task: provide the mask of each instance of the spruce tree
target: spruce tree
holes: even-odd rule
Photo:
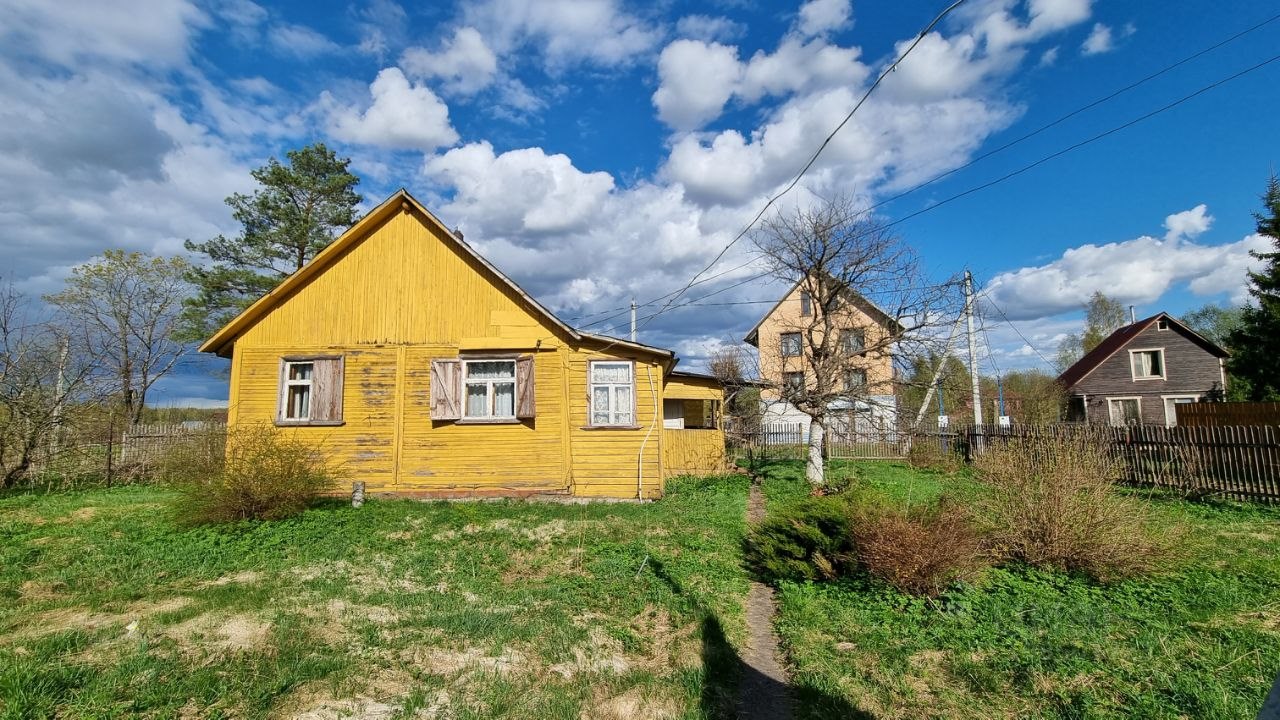
[[[1233,353],[1228,365],[1233,381],[1246,385],[1246,396],[1253,401],[1280,401],[1280,179],[1273,174],[1263,195],[1264,213],[1254,213],[1257,224],[1257,232],[1271,241],[1274,249],[1267,252],[1251,252],[1251,255],[1264,263],[1259,272],[1249,272],[1250,294],[1256,303],[1245,308],[1240,326],[1231,335],[1230,346]]]
[[[183,303],[182,334],[185,340],[201,341],[310,260],[356,220],[356,209],[362,198],[354,189],[360,180],[348,170],[350,159],[340,159],[321,142],[288,152],[286,164],[274,159],[251,173],[260,187],[249,195],[237,193],[225,199],[243,230],[234,238],[220,235],[205,242],[185,241],[187,250],[205,255],[212,263],[194,267],[187,278],[197,289],[197,294]]]

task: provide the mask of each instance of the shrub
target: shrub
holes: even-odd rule
[[[963,507],[945,499],[934,507],[920,506],[906,511],[895,508],[873,507],[859,514],[852,529],[859,565],[869,574],[905,592],[933,597],[955,581],[967,578],[990,564],[982,540]]]
[[[913,439],[907,454],[907,461],[913,468],[934,471],[948,474],[956,472],[962,467],[963,463],[962,457],[949,445],[942,447],[938,439],[929,437],[919,437]]]
[[[195,524],[232,522],[245,519],[276,520],[296,514],[309,506],[320,493],[335,486],[340,479],[323,452],[298,436],[269,425],[261,424],[241,427],[228,432],[220,453],[216,442],[189,445],[164,464],[164,473],[176,482],[181,491],[176,508],[180,519]]]
[[[1115,483],[1123,478],[1123,465],[1109,453],[1109,441],[1091,432],[1078,432],[1067,435],[1019,438],[992,445],[974,462],[979,476],[992,490],[979,502],[982,514],[989,523],[993,549],[1003,557],[1021,560],[1033,565],[1081,572],[1103,582],[1151,573],[1162,568],[1175,556],[1176,532],[1161,532],[1154,526],[1142,501],[1116,493]]]
[[[753,529],[747,540],[746,552],[748,563],[757,574],[769,581],[788,580],[797,581],[831,580],[840,576],[852,557],[851,515],[849,503],[843,498],[810,498],[775,513]]]

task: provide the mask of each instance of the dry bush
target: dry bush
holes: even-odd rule
[[[193,524],[222,523],[247,519],[272,520],[288,517],[304,510],[324,491],[334,488],[341,478],[320,449],[297,435],[266,424],[242,426],[228,431],[220,453],[215,441],[185,445],[164,464],[165,474],[177,483],[181,492],[176,508],[180,519]]]
[[[853,525],[853,535],[859,563],[868,573],[905,592],[934,597],[955,581],[967,578],[990,565],[982,539],[966,511],[961,507],[945,499],[935,507],[920,507],[905,511],[899,509],[877,508],[864,511]]]
[[[963,460],[960,454],[948,445],[944,448],[936,437],[918,437],[913,439],[907,454],[907,460],[911,467],[916,469],[929,470],[949,474],[956,472],[963,466]]]
[[[994,550],[1003,557],[1021,560],[1033,565],[1081,572],[1103,582],[1157,572],[1175,557],[1177,530],[1161,530],[1152,523],[1143,500],[1118,494],[1114,485],[1123,478],[1123,463],[1109,453],[1110,440],[1096,433],[1082,431],[1055,436],[1012,438],[1003,443],[994,443],[974,462],[979,476],[992,490],[979,504],[984,519],[989,522]]]

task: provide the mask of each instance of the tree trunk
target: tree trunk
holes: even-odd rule
[[[823,447],[825,436],[824,420],[820,418],[813,418],[810,425],[808,451],[806,467],[806,480],[817,489],[825,486],[824,462],[823,457]]]

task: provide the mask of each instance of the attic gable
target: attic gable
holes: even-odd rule
[[[846,288],[844,294],[853,306],[873,321],[886,328],[900,328],[899,323],[887,313],[863,296],[855,291]],[[776,314],[784,303],[794,298],[798,303],[802,281],[797,281],[757,322],[751,329],[744,338],[744,342],[757,346],[759,329],[772,317]]]
[[[376,235],[381,243],[389,240],[381,235],[389,232],[397,235],[393,242],[412,242],[421,238],[399,237],[416,234],[400,228],[389,228],[401,214],[411,216],[430,236],[439,240],[495,288],[510,298],[512,311],[523,309],[553,330],[575,340],[582,339],[579,333],[561,321],[450,230],[405,190],[401,189],[365,216],[322,251],[311,261],[253,304],[201,345],[199,350],[229,357],[234,342],[264,321],[291,299],[332,271],[337,264],[356,254],[357,249]],[[408,269],[395,266],[395,251],[402,247],[393,245],[382,260],[387,268],[374,272],[389,280]],[[389,314],[404,312],[403,303],[413,302],[411,298],[385,298],[378,311]],[[413,281],[424,284],[444,284],[445,278],[432,275],[430,268],[425,268],[422,277]],[[371,298],[347,298],[348,303],[373,303],[376,299]],[[391,339],[375,337],[366,339],[373,342]],[[517,318],[507,317],[512,322],[525,322]]]

